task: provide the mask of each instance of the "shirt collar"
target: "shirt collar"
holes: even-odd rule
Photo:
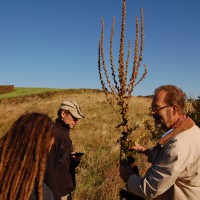
[[[173,138],[177,135],[184,131],[189,129],[196,124],[194,122],[191,118],[187,117],[180,125],[175,128],[171,130],[172,131],[168,133],[160,139],[158,143],[161,145],[162,145],[166,144],[169,140]]]

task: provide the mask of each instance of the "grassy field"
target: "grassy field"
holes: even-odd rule
[[[63,89],[47,88],[30,88],[18,87],[14,87],[14,91],[9,93],[2,94],[0,95],[0,99],[11,98],[15,97],[28,95],[39,94],[49,92],[58,91],[65,90]]]
[[[74,200],[119,200],[119,189],[124,186],[124,184],[119,177],[119,147],[118,140],[120,137],[121,130],[117,129],[116,127],[119,123],[118,119],[106,100],[105,96],[100,90],[78,89],[70,89],[72,90],[51,91],[39,94],[20,96],[13,98],[0,98],[0,135],[4,135],[14,120],[16,120],[23,112],[40,112],[48,114],[51,118],[56,119],[57,110],[62,100],[69,99],[77,101],[81,106],[82,112],[85,114],[86,118],[80,120],[76,128],[71,131],[71,137],[73,141],[74,150],[85,152],[81,163],[77,169],[77,187],[74,196]],[[151,99],[139,97],[132,97],[130,106],[131,108],[131,118],[130,123],[133,127],[135,122],[139,127],[133,134],[133,139],[134,141],[142,135],[146,136],[140,142],[149,146],[153,145],[141,122],[144,119],[151,119],[148,113],[148,108],[151,102]],[[136,155],[136,162],[140,168],[141,174],[145,172],[148,166],[144,157]]]

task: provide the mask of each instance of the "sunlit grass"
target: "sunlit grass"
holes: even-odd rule
[[[5,134],[14,120],[18,118],[23,112],[40,112],[48,114],[53,120],[57,117],[57,110],[63,99],[70,99],[78,102],[81,106],[82,111],[86,117],[78,122],[77,127],[71,131],[71,136],[75,151],[82,151],[85,153],[79,166],[77,169],[77,187],[74,194],[74,200],[119,200],[119,190],[124,184],[119,176],[119,139],[122,131],[115,127],[120,124],[119,120],[107,102],[104,94],[100,90],[80,89],[70,89],[54,92],[47,92],[42,94],[25,96],[19,96],[15,98],[0,99],[0,135]],[[140,126],[132,135],[133,140],[146,133],[141,123],[144,118],[149,118],[148,111],[151,99],[139,97],[132,97],[130,103],[130,126],[136,123]],[[137,160],[136,161],[140,168],[142,173],[146,170],[147,166],[145,159],[140,156],[136,156]],[[148,135],[140,141],[144,144],[152,145]]]

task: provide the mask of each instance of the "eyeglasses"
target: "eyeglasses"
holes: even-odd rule
[[[157,106],[149,107],[150,112],[157,112],[167,107],[170,107],[172,105],[168,105],[166,106],[161,107]]]
[[[75,117],[70,113],[71,116],[74,121],[78,121],[78,118]]]

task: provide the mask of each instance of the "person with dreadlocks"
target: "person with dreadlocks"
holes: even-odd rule
[[[0,199],[3,200],[54,200],[53,195],[51,191],[43,182],[46,165],[47,156],[54,141],[54,136],[52,130],[53,126],[53,122],[47,115],[39,113],[25,113],[16,120],[8,131],[4,136],[0,138]]]

